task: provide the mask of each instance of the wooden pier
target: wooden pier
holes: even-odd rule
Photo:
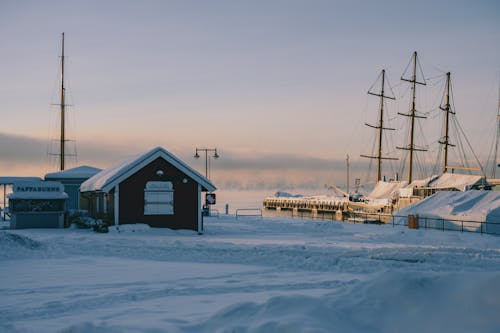
[[[278,212],[285,211],[291,211],[291,216],[300,216],[306,213],[313,218],[318,218],[323,214],[331,215],[333,220],[344,221],[351,221],[355,222],[359,221],[385,223],[390,221],[391,217],[392,207],[385,205],[371,205],[361,202],[354,202],[350,201],[346,198],[322,197],[269,197],[264,199],[263,204],[264,208],[275,210]]]

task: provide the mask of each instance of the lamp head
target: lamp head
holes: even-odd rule
[[[194,156],[194,158],[198,159],[200,157],[198,153],[198,152],[197,150]]]

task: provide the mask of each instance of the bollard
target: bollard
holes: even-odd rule
[[[419,228],[418,215],[408,215],[408,228],[411,229],[417,229]]]
[[[225,208],[225,214],[228,215],[229,213],[229,204],[226,203]]]

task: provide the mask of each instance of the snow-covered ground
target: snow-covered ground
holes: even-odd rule
[[[288,219],[222,216],[205,220],[205,234],[200,236],[193,232],[149,228],[145,226],[123,226],[104,235],[87,230],[69,229],[0,231],[0,332],[299,332],[498,332],[500,325],[500,236],[430,230],[411,230],[399,227]]]

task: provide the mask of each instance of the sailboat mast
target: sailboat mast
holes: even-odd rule
[[[449,115],[454,113],[451,111],[450,102],[450,98],[451,76],[451,72],[446,73],[447,78],[446,87],[446,99],[445,106],[439,108],[446,112],[445,117],[445,122],[444,135],[443,140],[439,142],[444,145],[443,173],[447,173],[448,163],[448,147],[452,145],[449,140]]]
[[[498,105],[497,124],[497,129],[495,145],[494,154],[493,164],[492,173],[492,178],[496,180],[496,170],[498,166],[499,165],[497,161],[498,151],[498,145],[500,138],[500,83],[499,81],[498,101]]]
[[[379,121],[378,138],[378,153],[377,157],[378,161],[377,166],[377,181],[381,181],[381,171],[382,149],[382,143],[383,121],[383,114],[384,96],[385,74],[385,69],[383,69],[382,72],[382,77],[380,103]]]
[[[346,176],[346,192],[349,196],[349,177],[350,179],[349,172],[349,166],[350,168],[349,160],[349,156],[347,153],[346,160],[347,173]]]
[[[65,111],[65,98],[64,75],[64,31],[62,34],[62,43],[61,66],[61,86],[60,115],[60,120],[61,124],[60,129],[60,169],[61,171],[65,169]]]
[[[395,99],[394,97],[386,96],[385,93],[385,69],[383,69],[381,73],[381,88],[380,93],[374,93],[369,91],[368,94],[380,97],[379,121],[377,127],[369,124],[364,124],[370,127],[374,128],[378,130],[378,151],[377,156],[373,156],[361,155],[363,157],[377,159],[377,177],[376,181],[382,180],[381,169],[382,160],[397,160],[396,158],[382,157],[382,148],[383,130],[395,130],[392,128],[384,128],[384,98]]]
[[[416,75],[417,57],[417,53],[414,51],[413,73],[412,82],[412,100],[410,112],[411,121],[410,140],[410,153],[409,164],[408,168],[409,168],[408,181],[409,185],[412,182],[413,164],[414,140],[414,134],[415,116],[416,104],[415,106],[416,94]]]
[[[410,114],[406,114],[398,113],[405,116],[410,117],[410,143],[408,147],[403,148],[399,147],[399,149],[409,150],[408,173],[408,183],[411,183],[413,178],[413,169],[414,151],[425,151],[425,149],[420,149],[416,148],[414,143],[415,125],[415,118],[424,118],[426,117],[416,115],[416,84],[426,85],[425,82],[421,82],[417,81],[417,54],[416,50],[413,54],[413,70],[412,79],[410,80],[401,77],[401,80],[406,81],[411,83],[412,97],[410,110]]]

